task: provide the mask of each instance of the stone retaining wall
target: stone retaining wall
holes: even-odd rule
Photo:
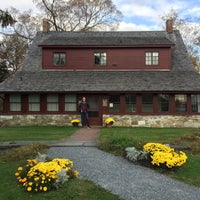
[[[78,115],[1,115],[0,118],[0,126],[29,126],[33,125],[44,126],[46,125],[65,126],[71,125],[70,121],[73,119],[80,119],[80,116]]]
[[[165,127],[187,127],[200,128],[200,115],[184,116],[158,115],[160,116],[150,115],[146,116],[134,115],[103,115],[103,122],[104,122],[106,118],[110,117],[114,118],[115,122],[113,126],[117,126],[140,127],[156,127],[160,128]],[[71,125],[70,121],[73,119],[80,119],[80,115],[1,115],[0,118],[0,126],[29,126],[34,125],[43,126],[47,125],[66,126]]]
[[[200,128],[200,115],[181,116],[163,115],[157,115],[159,116],[153,115],[144,116],[136,115],[105,115],[103,116],[103,120],[104,122],[106,118],[110,117],[114,118],[115,121],[114,126],[120,126],[139,127],[155,127],[159,128],[168,127],[185,127]]]

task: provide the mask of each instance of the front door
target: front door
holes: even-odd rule
[[[89,118],[91,126],[95,125],[98,126],[102,125],[102,115],[99,108],[100,108],[100,97],[99,95],[95,95],[91,94],[93,95],[82,95],[86,97],[86,101],[89,103],[90,107],[88,114],[89,114]],[[81,96],[80,100],[82,98]]]

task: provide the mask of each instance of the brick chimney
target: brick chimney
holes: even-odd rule
[[[166,22],[166,29],[167,33],[172,33],[173,31],[173,20],[172,19],[168,19]]]
[[[49,32],[50,28],[50,24],[48,20],[44,18],[43,21],[43,32]]]

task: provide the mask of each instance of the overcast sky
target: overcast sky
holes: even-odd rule
[[[136,30],[157,30],[161,29],[162,23],[159,17],[169,12],[169,10],[173,8],[179,12],[181,17],[188,18],[194,20],[198,19],[198,23],[200,23],[200,0],[144,0],[112,0],[119,10],[123,13],[124,17],[120,23],[119,30],[127,31]],[[23,11],[31,9],[36,12],[36,8],[34,3],[32,3],[32,0],[1,0],[0,8],[5,10],[12,6],[13,7]]]

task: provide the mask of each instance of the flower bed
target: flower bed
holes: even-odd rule
[[[178,168],[182,166],[186,163],[187,157],[185,153],[183,151],[177,152],[172,148],[166,145],[158,143],[148,143],[143,146],[143,151],[136,150],[134,147],[130,147],[126,148],[126,157],[130,160],[136,162],[138,162],[143,164],[147,163],[146,164],[148,167],[150,163],[153,166],[170,169],[173,168]]]
[[[151,160],[152,165],[161,166],[163,165],[167,167],[167,168],[180,167],[184,164],[186,163],[187,158],[186,154],[182,151],[178,152],[175,152],[174,148],[158,143],[147,143],[147,144],[143,146],[144,150],[149,153],[152,160],[152,162]]]
[[[24,167],[20,166],[15,174],[15,176],[16,176],[20,186],[24,187],[28,192],[44,192],[48,191],[53,190],[59,187],[60,184],[62,184],[67,181],[71,178],[74,178],[78,176],[78,171],[73,170],[73,163],[71,160],[67,159],[56,158],[50,161],[38,161],[35,159],[31,160],[27,160],[27,164]]]

